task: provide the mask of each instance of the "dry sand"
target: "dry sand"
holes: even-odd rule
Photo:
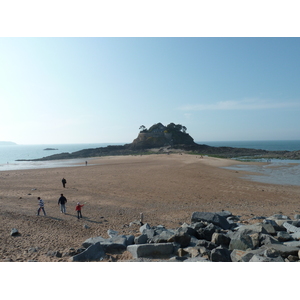
[[[100,235],[108,239],[107,230],[112,229],[122,234],[138,234],[139,225],[129,226],[132,221],[139,220],[140,212],[144,213],[144,221],[153,226],[163,225],[169,228],[177,228],[184,222],[190,223],[191,214],[195,211],[212,211],[228,210],[237,215],[241,215],[243,222],[250,222],[254,216],[270,216],[276,213],[282,213],[291,217],[299,211],[300,190],[299,186],[277,185],[253,182],[240,177],[245,173],[221,168],[222,167],[241,163],[230,160],[184,154],[105,157],[90,159],[86,167],[84,162],[76,167],[70,167],[47,169],[38,169],[0,172],[0,203],[1,207],[0,230],[0,261],[68,261],[70,256],[64,256],[60,258],[47,255],[49,251],[67,252],[71,248],[80,248],[83,241],[87,238]],[[57,201],[62,192],[68,200],[66,215],[61,214]],[[36,216],[38,195],[44,200],[47,216]],[[83,219],[77,221],[75,207],[78,200],[82,203],[87,202],[82,210]],[[21,235],[15,237],[10,235],[11,228],[17,228]],[[67,180],[66,188],[62,187],[61,180],[64,176]],[[126,259],[131,258],[126,254],[122,256],[116,256],[116,259]]]

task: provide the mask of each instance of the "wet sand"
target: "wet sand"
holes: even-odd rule
[[[299,212],[300,188],[296,186],[271,184],[254,182],[241,178],[246,172],[221,168],[242,163],[231,160],[183,154],[159,155],[103,157],[88,160],[87,167],[84,160],[76,166],[70,167],[9,171],[0,171],[0,203],[1,207],[0,230],[0,261],[68,261],[70,256],[56,257],[46,255],[51,251],[68,252],[70,248],[80,248],[83,241],[87,238],[100,235],[108,239],[107,230],[112,229],[122,234],[139,234],[138,225],[128,226],[132,222],[139,219],[141,211],[144,216],[144,221],[152,225],[163,225],[170,228],[176,228],[185,222],[189,223],[193,211],[213,211],[228,210],[241,217],[242,221],[249,223],[254,216],[269,216],[279,212],[292,217]],[[61,214],[57,202],[61,192],[68,198],[67,215]],[[44,200],[47,216],[36,216],[38,195]],[[74,207],[78,201],[86,203],[82,210],[83,219],[77,220]],[[14,237],[9,235],[12,228],[17,228],[21,235]],[[66,188],[62,187],[61,180],[64,176],[67,181]],[[116,259],[129,259],[125,256]]]

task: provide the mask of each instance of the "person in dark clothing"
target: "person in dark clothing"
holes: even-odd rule
[[[63,194],[61,194],[61,196],[58,201],[58,205],[60,205],[61,214],[62,213],[66,214],[64,213],[66,213],[66,209],[65,204],[67,203],[67,199],[65,198]]]
[[[65,178],[62,179],[62,184],[65,189],[65,185],[67,182]]]

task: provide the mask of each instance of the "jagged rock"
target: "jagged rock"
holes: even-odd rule
[[[187,247],[189,245],[191,238],[192,237],[185,232],[177,232],[176,234],[170,237],[167,241],[168,242],[172,242],[180,244],[181,247]]]
[[[166,256],[172,254],[174,249],[174,247],[172,243],[161,243],[157,244],[152,244],[132,245],[128,245],[127,250],[132,254],[133,258],[148,257]]]
[[[204,239],[211,242],[212,236],[218,229],[218,227],[211,223],[209,223],[205,228],[201,228],[197,231],[200,239]]]
[[[143,244],[147,243],[148,237],[146,234],[143,234],[139,236],[134,238],[134,244]]]
[[[224,246],[228,247],[231,239],[226,234],[220,233],[215,233],[217,232],[213,233],[212,237],[211,242],[218,245],[226,245]]]
[[[142,232],[146,229],[150,229],[151,228],[149,224],[147,223],[146,223],[140,227],[140,230],[139,228],[140,233],[144,233]]]
[[[232,261],[230,256],[231,252],[226,248],[222,246],[219,246],[211,251],[211,261],[216,262],[230,262]]]
[[[155,235],[152,239],[150,239],[151,244],[152,243],[167,243],[170,238],[173,237],[174,233],[167,230],[162,231],[160,234]]]
[[[192,223],[196,222],[203,221],[210,223],[212,223],[215,225],[220,227],[225,230],[230,228],[230,224],[228,222],[225,217],[221,216],[220,215],[216,213],[206,212],[193,212],[191,217],[191,221]]]
[[[134,241],[134,236],[129,235],[129,236],[122,235],[118,235],[113,237],[112,238],[106,239],[102,237],[101,236],[87,239],[83,244],[82,244],[84,248],[88,248],[91,245],[95,244],[99,242],[104,248],[106,252],[113,252],[125,250],[128,245],[133,243]]]
[[[195,257],[199,255],[200,255],[200,247],[187,247],[183,249],[184,251],[190,255],[190,257]]]
[[[193,228],[186,224],[183,224],[181,227],[176,230],[176,232],[181,232],[185,233],[190,236],[199,237],[199,235],[196,229]]]
[[[291,246],[287,246],[280,244],[270,244],[265,246],[266,250],[268,248],[273,248],[273,249],[278,251],[283,258],[285,258],[289,256],[290,255],[298,255],[299,248],[297,247]]]
[[[300,232],[300,227],[297,227],[293,225],[288,223],[289,222],[285,222],[283,225],[286,229],[287,231],[292,233],[299,232]]]
[[[144,229],[143,232],[143,234],[145,234],[149,240],[153,238],[155,234],[156,234],[154,229]]]
[[[286,258],[289,262],[295,262],[299,261],[299,260],[298,256],[290,255]]]
[[[242,250],[253,249],[254,247],[251,237],[247,233],[246,231],[238,231],[229,237],[231,238],[229,246],[229,250],[233,250],[235,249]]]
[[[197,246],[201,246],[207,248],[209,250],[211,250],[217,247],[218,245],[215,244],[206,240],[199,240],[196,245]]]
[[[279,242],[284,242],[290,240],[292,239],[290,238],[292,238],[290,234],[285,231],[279,231],[278,230],[277,235],[276,237]]]
[[[233,216],[231,215],[233,214],[229,211],[223,211],[225,210],[217,212],[215,213],[218,214],[218,215],[223,217],[226,218]]]
[[[69,259],[74,262],[93,261],[98,261],[104,258],[105,256],[105,251],[103,245],[100,244],[100,242],[96,242],[96,243],[89,246],[86,250],[81,253],[74,256]]]
[[[246,251],[241,250],[237,249],[234,249],[231,253],[230,255],[232,263],[233,262],[246,262],[250,260],[254,254],[250,253],[249,253]]]
[[[283,258],[280,256],[279,256],[275,258],[268,257],[257,255],[253,255],[253,257],[248,261],[251,262],[284,262]]]
[[[267,234],[260,234],[260,245],[265,245],[276,244],[280,244],[280,242],[278,240],[271,236]]]

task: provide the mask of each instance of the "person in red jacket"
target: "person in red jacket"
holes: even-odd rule
[[[84,204],[82,205],[81,206],[79,202],[78,202],[75,209],[77,212],[77,217],[78,219],[82,218],[81,208],[85,205]]]

